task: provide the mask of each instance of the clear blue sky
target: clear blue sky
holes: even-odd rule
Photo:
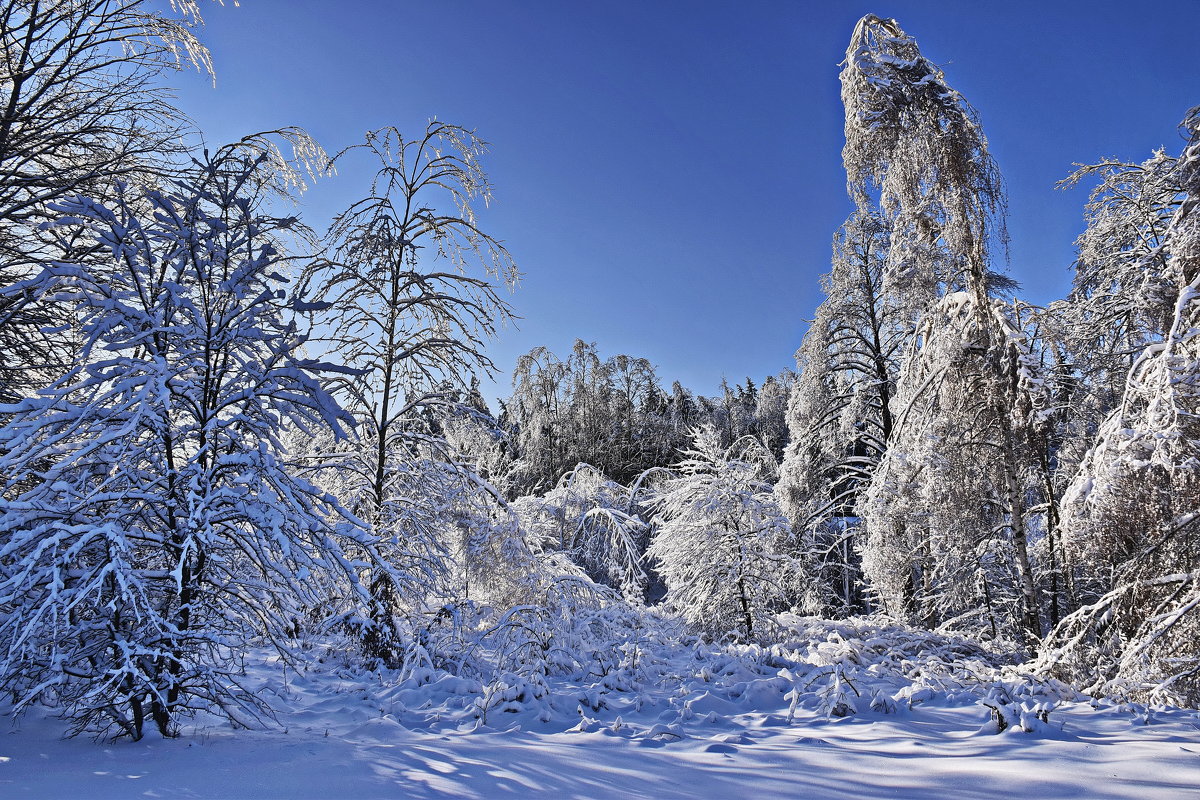
[[[818,277],[828,269],[830,237],[849,211],[840,159],[843,134],[837,74],[854,22],[865,13],[895,17],[978,110],[1010,193],[1011,272],[1030,301],[1045,302],[1064,295],[1087,190],[1057,191],[1053,185],[1079,163],[1109,156],[1141,161],[1156,147],[1179,151],[1177,124],[1200,99],[1200,61],[1195,56],[1200,2],[770,2],[502,0],[339,0],[241,0],[241,7],[207,5],[204,39],[214,53],[217,87],[193,76],[178,76],[179,102],[215,144],[258,130],[298,124],[332,151],[361,140],[364,131],[390,124],[418,136],[430,116],[472,128],[493,145],[485,165],[496,187],[495,204],[481,214],[481,227],[506,241],[525,277],[511,301],[523,319],[488,350],[503,373],[487,394],[505,397],[515,357],[539,344],[565,356],[575,338],[598,342],[601,353],[645,356],[658,366],[660,378],[711,395],[721,380],[760,379],[787,367],[820,298]],[[362,176],[347,171],[311,189],[302,216],[321,229],[331,214],[365,192]]]

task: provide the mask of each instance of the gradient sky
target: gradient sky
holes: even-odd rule
[[[1064,295],[1087,190],[1055,190],[1074,164],[1110,156],[1141,161],[1157,147],[1180,151],[1179,123],[1190,106],[1200,103],[1200,60],[1195,58],[1200,2],[777,2],[486,0],[242,0],[238,7],[207,4],[204,40],[213,52],[218,84],[178,75],[179,103],[214,144],[289,124],[304,127],[331,152],[361,140],[363,132],[389,124],[418,137],[430,117],[473,128],[493,146],[484,164],[495,186],[495,203],[480,215],[481,228],[505,241],[525,277],[510,301],[522,319],[488,349],[502,373],[485,393],[505,397],[516,357],[540,344],[565,357],[576,337],[597,342],[603,356],[622,353],[650,358],[666,386],[676,379],[701,394],[713,394],[723,376],[734,382],[787,368],[821,296],[817,280],[828,268],[831,236],[850,210],[840,158],[843,120],[837,75],[853,25],[865,12],[895,18],[978,111],[1009,191],[1010,271],[1033,303]],[[364,175],[345,169],[311,189],[302,210],[306,222],[322,230],[332,214],[366,192]]]

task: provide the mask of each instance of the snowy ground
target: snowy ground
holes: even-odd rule
[[[106,743],[60,739],[65,724],[37,709],[0,733],[0,797],[298,798],[377,797],[446,798],[720,798],[755,797],[854,798],[1179,798],[1200,795],[1200,717],[1191,711],[1133,709],[1088,702],[1061,687],[1032,682],[968,649],[879,628],[824,625],[798,620],[795,639],[772,651],[659,642],[622,658],[604,675],[578,673],[548,679],[549,696],[515,676],[491,685],[420,671],[404,680],[352,672],[334,658],[302,675],[264,662],[252,674],[278,711],[280,729],[235,731],[217,721],[197,721],[180,739]],[[983,701],[998,707],[1015,723],[1001,734]]]

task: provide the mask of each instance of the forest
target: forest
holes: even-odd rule
[[[16,0],[0,10],[0,683],[13,716],[47,709],[74,734],[107,739],[181,736],[196,719],[220,719],[239,729],[267,726],[287,710],[253,683],[257,662],[374,676],[372,685],[423,691],[475,726],[568,717],[590,732],[605,709],[659,703],[679,713],[646,735],[683,738],[677,727],[709,713],[691,701],[740,669],[769,683],[791,719],[806,709],[829,718],[894,713],[938,692],[983,706],[997,730],[1041,730],[1058,704],[1084,697],[1151,718],[1153,708],[1200,706],[1200,107],[1181,107],[1181,149],[1080,166],[1065,182],[1089,185],[1070,294],[1047,305],[1028,304],[1006,271],[1005,187],[975,110],[895,20],[866,15],[853,30],[840,73],[846,183],[855,211],[835,233],[823,294],[793,365],[701,395],[677,382],[664,387],[651,361],[580,340],[568,354],[537,347],[518,360],[509,396],[491,409],[478,380],[496,372],[487,345],[516,313],[508,296],[521,274],[509,246],[487,232],[487,144],[476,131],[436,119],[417,132],[384,127],[331,154],[298,127],[253,133],[221,147],[190,147],[190,122],[163,86],[174,70],[214,70],[200,33],[200,0]],[[300,222],[304,188],[348,159],[368,159],[375,175],[323,231]],[[689,691],[654,693],[690,657]]]

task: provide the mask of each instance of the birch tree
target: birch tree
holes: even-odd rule
[[[433,120],[420,137],[409,139],[392,127],[368,133],[365,142],[338,153],[332,164],[359,153],[369,154],[379,165],[367,195],[336,216],[327,234],[331,257],[317,262],[305,277],[328,306],[326,344],[348,369],[330,387],[358,422],[358,444],[344,459],[341,485],[353,510],[370,525],[406,578],[400,585],[391,580],[397,572],[385,571],[371,577],[375,599],[367,650],[372,656],[395,663],[403,646],[392,613],[432,590],[448,563],[436,510],[439,501],[422,487],[424,469],[413,466],[427,460],[447,461],[447,447],[434,421],[440,408],[450,408],[475,374],[493,369],[483,346],[510,312],[493,281],[513,287],[519,273],[504,244],[479,228],[473,203],[490,199],[491,187],[479,161],[487,146],[471,130]],[[473,471],[460,472],[466,486],[478,487]]]

